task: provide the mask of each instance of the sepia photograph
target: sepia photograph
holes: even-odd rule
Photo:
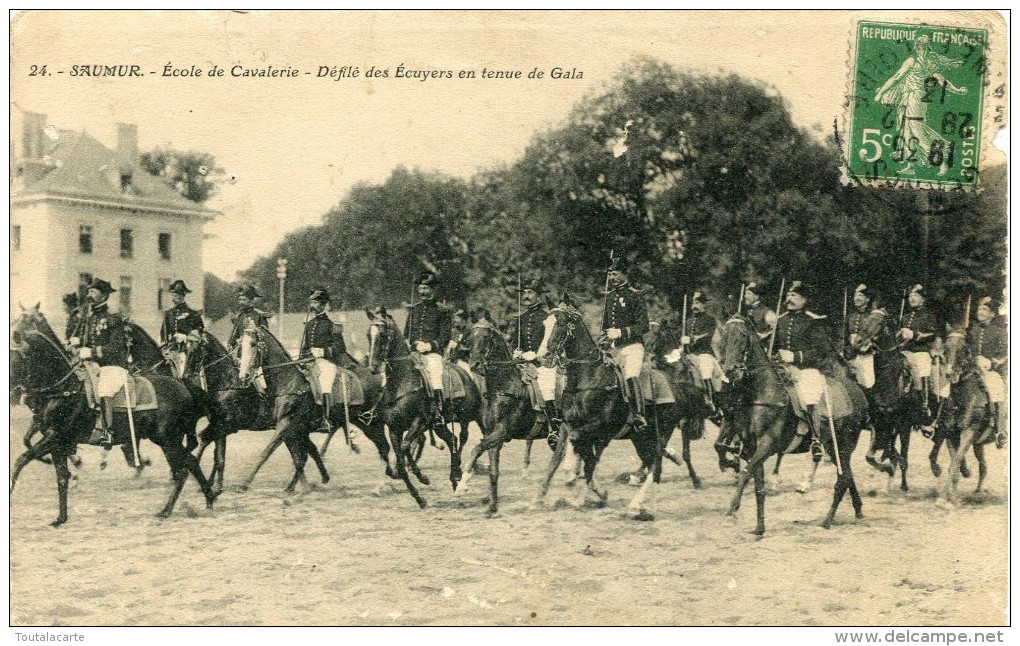
[[[189,639],[180,627],[683,626],[707,640],[727,629],[783,627],[786,641],[998,643],[1009,626],[1008,11],[912,10],[898,11],[425,11],[29,10],[10,14],[9,409],[9,635],[13,642],[139,639],[114,627],[159,627],[153,639]]]

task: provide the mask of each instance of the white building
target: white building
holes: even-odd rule
[[[182,279],[194,292],[187,297],[193,308],[203,308],[203,224],[217,214],[181,196],[160,177],[152,176],[138,165],[137,126],[117,123],[117,149],[111,151],[87,133],[47,127],[45,115],[24,112],[20,130],[12,127],[11,164],[11,315],[38,302],[58,334],[63,334],[66,317],[62,304],[62,295],[79,290],[95,276],[107,280],[119,291],[111,296],[112,311],[121,311],[156,337],[162,320],[161,311],[172,305],[165,290],[174,279]]]

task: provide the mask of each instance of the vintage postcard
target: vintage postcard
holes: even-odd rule
[[[783,640],[1001,642],[1009,616],[1007,153],[1002,132],[1008,121],[1007,22],[995,11],[861,11],[26,11],[10,19],[10,626],[18,642],[117,639],[116,626],[169,627],[172,640],[181,626],[677,626],[710,640],[731,627],[785,627]]]

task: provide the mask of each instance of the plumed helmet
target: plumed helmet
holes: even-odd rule
[[[250,284],[246,284],[239,287],[237,291],[237,296],[244,296],[250,299],[254,299],[260,297],[260,294],[254,286]]]

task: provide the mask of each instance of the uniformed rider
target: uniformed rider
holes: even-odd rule
[[[888,331],[888,314],[878,301],[875,293],[867,284],[861,283],[855,289],[853,295],[853,309],[847,314],[843,342],[843,353],[858,383],[871,402],[871,390],[875,384],[875,367],[874,363],[876,346],[879,342],[879,337]]]
[[[756,334],[760,340],[767,342],[775,325],[777,317],[775,311],[761,300],[766,291],[766,284],[761,281],[751,281],[745,286],[743,303],[744,307],[743,311],[751,322]]]
[[[796,393],[807,414],[808,421],[815,433],[819,432],[820,412],[817,408],[826,389],[825,379],[819,368],[831,355],[831,345],[826,328],[825,317],[810,311],[805,307],[813,294],[808,286],[800,281],[793,281],[785,297],[786,311],[778,317],[775,341],[776,354],[786,364],[795,384]]]
[[[996,445],[1001,449],[1005,444],[1008,433],[1008,403],[1007,390],[1008,368],[1008,330],[1006,318],[998,313],[1002,304],[994,298],[986,296],[978,301],[975,321],[968,330],[968,345],[982,374],[992,410],[991,419],[997,430]]]
[[[70,345],[76,349],[83,369],[80,374],[85,384],[88,404],[97,411],[97,425],[89,443],[101,444],[107,448],[112,445],[112,429],[113,413],[111,399],[124,384],[127,375],[128,351],[123,319],[119,315],[109,311],[109,295],[117,291],[108,282],[97,277],[88,286],[86,299],[78,328],[70,340]]]
[[[706,310],[707,298],[703,291],[695,291],[691,298],[691,311],[686,321],[686,325],[681,338],[681,345],[697,369],[705,387],[706,401],[712,411],[710,417],[717,424],[722,421],[716,401],[716,394],[722,386],[723,373],[713,352],[712,341],[718,323]]]
[[[254,307],[254,301],[261,296],[253,285],[242,285],[238,290],[237,294],[239,309],[227,346],[229,351],[234,352],[238,349],[240,339],[246,330],[253,330],[257,328],[268,330],[268,315]]]
[[[175,305],[164,312],[163,321],[160,332],[160,341],[176,377],[180,379],[184,377],[188,356],[202,340],[204,325],[200,312],[190,308],[186,302],[186,295],[191,292],[183,281],[178,278],[167,288]]]
[[[648,315],[642,292],[630,285],[626,273],[627,265],[622,256],[613,259],[608,271],[609,290],[605,296],[605,307],[601,327],[603,335],[609,342],[616,360],[621,367],[629,393],[630,417],[626,426],[618,437],[626,436],[629,430],[640,431],[648,425],[645,416],[645,400],[640,383],[640,374],[644,357],[643,335],[650,329]]]
[[[514,320],[509,331],[509,342],[515,358],[528,362],[527,369],[532,387],[536,387],[541,402],[542,410],[535,422],[534,432],[538,433],[542,427],[548,430],[547,439],[554,450],[558,435],[557,428],[561,418],[555,406],[556,376],[556,367],[547,365],[540,360],[539,353],[545,336],[547,321],[550,315],[544,296],[544,287],[539,279],[530,279],[521,285],[521,312]],[[556,320],[552,319],[548,324],[550,329]]]
[[[417,289],[420,300],[409,309],[405,330],[405,336],[411,348],[422,359],[433,396],[433,419],[438,428],[446,425],[443,415],[444,405],[443,376],[443,352],[450,341],[452,330],[452,323],[450,313],[436,302],[435,297],[437,279],[434,274],[427,272],[420,276],[417,282]]]
[[[327,432],[331,430],[329,420],[330,412],[333,401],[333,385],[337,375],[336,357],[332,357],[334,344],[334,324],[325,310],[331,298],[324,288],[316,288],[311,291],[308,297],[308,309],[311,317],[305,322],[299,359],[311,359],[307,375],[316,403],[323,408],[322,429]]]
[[[926,295],[924,287],[916,283],[910,290],[907,297],[908,307],[900,321],[897,336],[901,350],[907,362],[911,375],[915,393],[920,393],[920,403],[923,420],[930,419],[929,393],[932,370],[932,349],[936,341],[936,319],[926,305]]]

